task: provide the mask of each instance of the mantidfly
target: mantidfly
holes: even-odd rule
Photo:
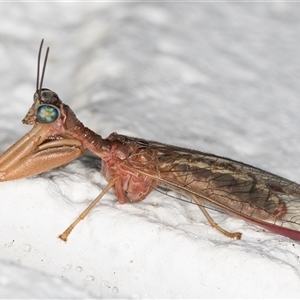
[[[84,218],[104,195],[112,188],[118,201],[122,204],[127,201],[136,202],[143,200],[155,189],[159,187],[169,190],[173,190],[187,197],[198,206],[210,224],[229,238],[240,239],[241,233],[227,231],[215,223],[206,210],[209,206],[252,222],[273,232],[295,239],[300,240],[300,185],[278,176],[246,164],[226,158],[193,150],[176,147],[142,139],[129,137],[115,133],[111,134],[105,139],[82,124],[76,117],[72,110],[60,100],[57,94],[48,89],[42,88],[49,48],[47,48],[42,71],[40,78],[40,64],[43,40],[39,48],[36,90],[34,96],[34,103],[23,120],[25,124],[34,125],[30,131],[0,156],[0,181],[14,180],[38,174],[43,172],[66,164],[84,154],[88,149],[102,159],[101,171],[108,183],[101,193],[59,237],[65,241],[78,222]]]

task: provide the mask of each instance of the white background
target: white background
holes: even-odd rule
[[[300,183],[299,155],[300,151],[299,85],[300,71],[300,8],[298,3],[84,3],[0,3],[0,153],[6,149],[30,129],[21,122],[32,102],[35,89],[37,53],[41,38],[51,48],[44,85],[53,90],[72,108],[83,123],[104,137],[114,131],[125,134],[213,153],[254,165]],[[66,243],[56,238],[106,185],[100,174],[100,162],[96,158],[86,157],[75,161],[66,167],[50,171],[35,177],[0,184],[0,225],[0,298],[82,298],[87,297],[120,298],[254,298],[259,297],[300,298],[300,243],[269,232],[241,220],[214,212],[211,214],[219,224],[229,230],[243,232],[243,239],[239,241],[230,240],[209,226],[197,207],[154,193],[141,203],[120,205],[110,191],[86,219],[80,223]]]

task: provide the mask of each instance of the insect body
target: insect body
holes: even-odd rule
[[[232,238],[241,239],[241,233],[237,232],[231,233],[217,225],[206,211],[206,207],[211,206],[250,221],[274,232],[300,241],[300,185],[283,178],[257,168],[223,157],[137,138],[129,137],[113,133],[105,139],[82,124],[76,117],[72,110],[60,100],[56,93],[48,89],[42,88],[43,79],[48,52],[48,47],[41,79],[39,81],[39,63],[38,64],[37,88],[34,97],[34,103],[23,120],[25,124],[35,125],[28,133],[0,156],[0,181],[12,180],[38,174],[50,169],[66,164],[84,154],[85,150],[90,150],[102,159],[102,173],[108,183],[101,193],[60,237],[64,241],[79,221],[83,219],[109,189],[113,188],[117,199],[121,204],[127,201],[136,202],[143,200],[155,189],[161,186],[185,195],[199,207],[211,225],[226,235]],[[42,42],[40,47],[38,63],[40,61]]]

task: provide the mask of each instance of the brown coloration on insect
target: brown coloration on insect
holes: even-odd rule
[[[118,201],[122,204],[127,201],[136,202],[143,200],[155,189],[161,186],[187,196],[191,202],[197,204],[211,225],[227,236],[233,238],[240,239],[242,234],[238,232],[232,233],[225,230],[215,223],[206,210],[206,207],[210,206],[245,219],[279,234],[300,240],[300,186],[293,182],[249,165],[226,158],[193,150],[186,149],[146,140],[112,133],[108,138],[104,139],[82,124],[76,117],[72,110],[60,100],[56,93],[42,87],[48,51],[45,60],[41,79],[39,82],[39,65],[42,46],[42,41],[39,53],[37,87],[34,97],[34,102],[24,119],[23,122],[34,126],[28,133],[0,156],[0,181],[12,180],[38,174],[50,169],[66,164],[80,156],[88,149],[94,153],[102,159],[102,174],[109,183],[101,193],[69,227],[60,237],[64,242],[79,221],[83,219],[109,189],[113,188]]]

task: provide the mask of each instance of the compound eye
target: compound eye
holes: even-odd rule
[[[41,104],[37,109],[36,114],[37,119],[42,123],[46,123],[48,124],[53,122],[57,120],[60,114],[58,108],[52,105]]]

